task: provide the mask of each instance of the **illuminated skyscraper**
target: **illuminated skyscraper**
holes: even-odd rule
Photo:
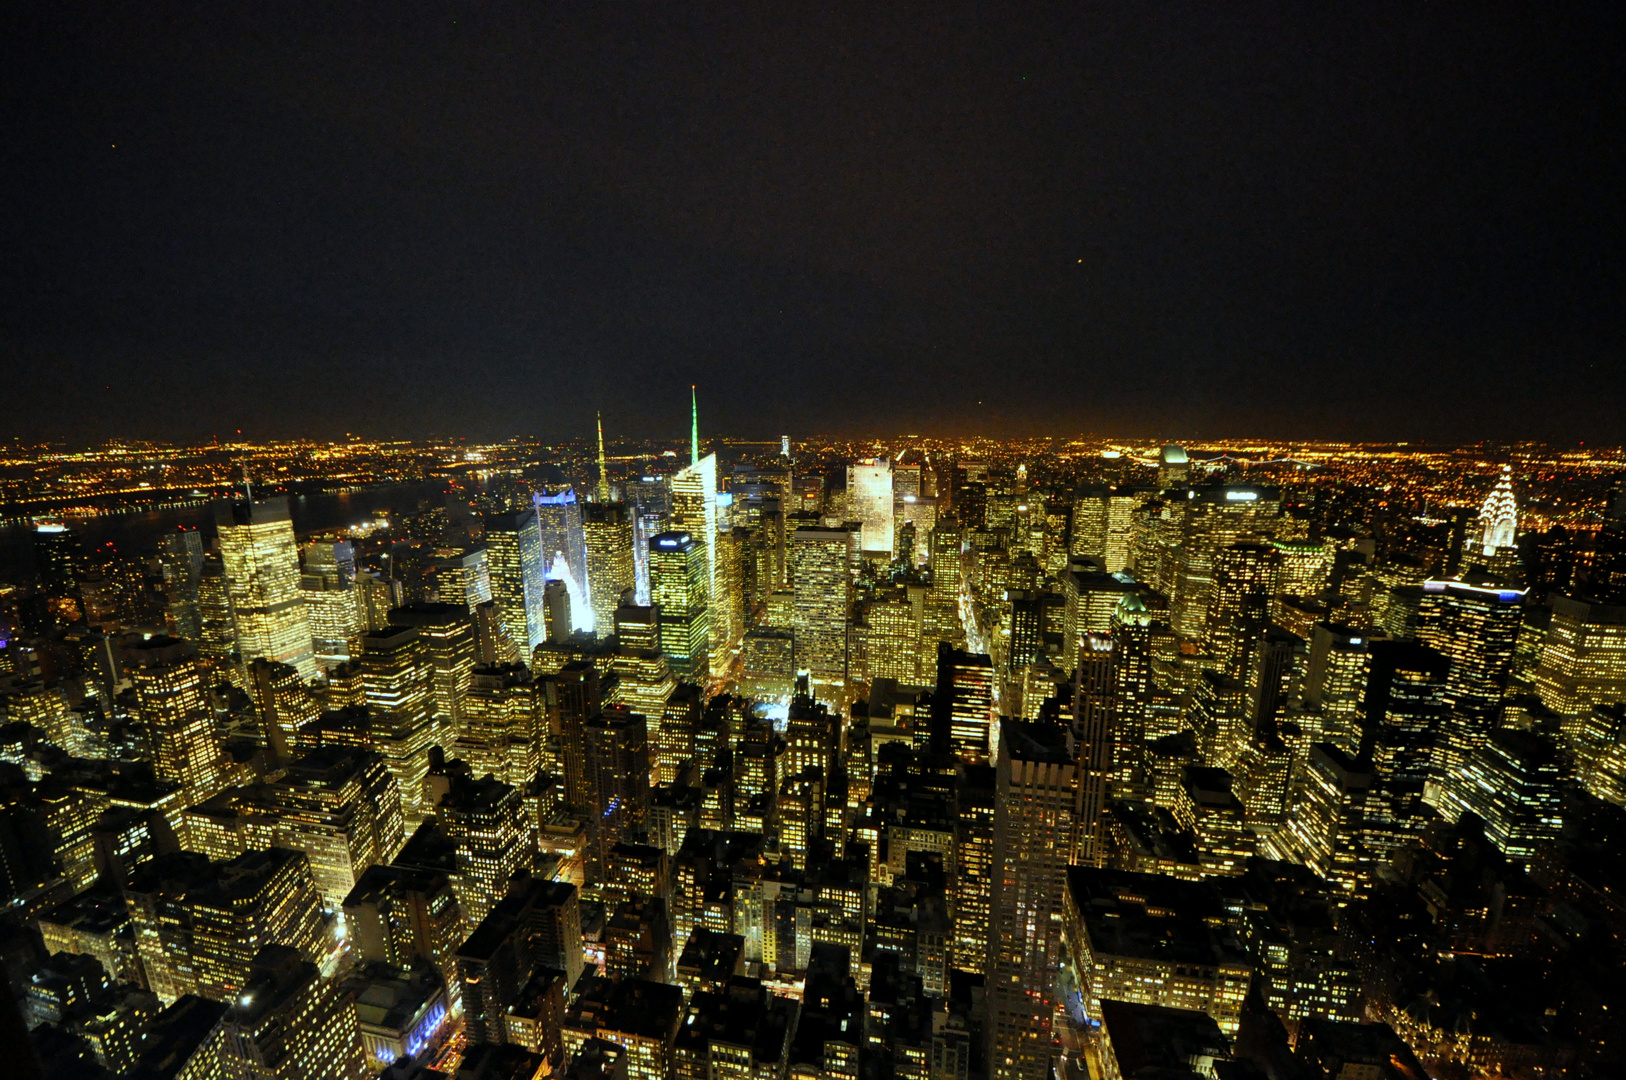
[[[531,781],[542,766],[542,746],[545,736],[541,708],[529,669],[523,665],[513,665],[475,668],[471,676],[471,687],[464,701],[464,734],[456,745],[458,755],[468,762],[474,776],[494,775],[501,781],[519,788]]]
[[[491,592],[508,649],[508,661],[529,663],[533,648],[546,639],[545,579],[547,566],[535,510],[485,515],[484,528]]]
[[[431,708],[432,667],[415,630],[403,626],[364,635],[361,663],[365,700],[371,712],[374,748],[383,755],[400,791],[403,811],[409,825],[415,826],[431,808],[425,805],[424,778],[427,774],[429,747],[440,742],[440,730]]]
[[[798,667],[810,674],[816,698],[836,702],[844,691],[847,677],[847,626],[852,593],[851,563],[857,538],[845,529],[803,528],[792,534],[791,565],[795,605],[792,628],[794,633]]]
[[[1532,732],[1506,729],[1493,732],[1463,765],[1461,783],[1447,785],[1439,809],[1447,819],[1456,822],[1464,811],[1471,811],[1484,821],[1485,836],[1513,863],[1527,867],[1542,843],[1557,836],[1563,824],[1562,762],[1552,745]]]
[[[1054,1053],[1053,1017],[1061,998],[1057,984],[1064,953],[1061,919],[1067,868],[1075,856],[1081,792],[1076,762],[1067,747],[1065,733],[1053,724],[1013,721],[1002,725],[997,766],[998,773],[994,828],[994,878],[991,950],[993,964],[988,983],[991,1029],[988,1033],[991,1076],[998,1080],[1046,1080]]]
[[[1479,514],[1480,547],[1483,555],[1488,558],[1493,557],[1502,550],[1516,547],[1518,518],[1516,502],[1512,486],[1511,466],[1504,465],[1500,479],[1484,501]]]
[[[494,778],[474,779],[458,777],[435,811],[446,834],[456,846],[457,869],[453,884],[464,913],[466,930],[472,932],[507,891],[510,879],[522,869],[529,869],[535,848],[534,823],[527,821],[521,791]]]
[[[198,643],[200,659],[214,670],[223,667],[236,650],[236,631],[230,596],[222,558],[217,554],[205,555],[200,572],[199,589],[200,638]]]
[[[570,598],[574,629],[592,631],[593,609],[589,598],[587,550],[583,528],[582,508],[574,488],[567,487],[556,493],[533,492],[532,500],[537,516],[547,579],[565,581]]]
[[[953,755],[970,765],[988,764],[996,733],[995,683],[997,677],[991,660],[987,655],[963,652],[944,642],[938,645],[936,684],[931,713],[930,746],[933,756],[941,760]]]
[[[354,659],[359,651],[359,637],[368,628],[363,598],[356,588],[353,553],[348,541],[314,541],[305,547],[305,569],[301,576],[301,587],[312,629],[317,663],[325,670]]]
[[[706,545],[686,531],[670,531],[651,538],[650,557],[651,600],[659,615],[661,647],[671,661],[672,669],[683,677],[704,681],[710,675],[709,562]]]
[[[1239,542],[1215,553],[1213,564],[1214,582],[1210,597],[1204,645],[1219,670],[1234,678],[1243,680],[1253,645],[1266,625],[1268,601],[1276,577],[1277,553],[1273,546],[1255,542]]]
[[[462,604],[417,602],[390,611],[390,624],[415,628],[431,671],[430,695],[433,712],[438,716],[445,740],[449,740],[463,728],[463,705],[469,690],[476,661],[477,633],[474,621]]]
[[[1562,717],[1573,718],[1584,716],[1596,707],[1626,700],[1626,605],[1598,603],[1564,596],[1551,597],[1552,615],[1533,679],[1544,704]]]
[[[1489,587],[1458,580],[1440,581],[1425,581],[1418,617],[1417,637],[1450,659],[1452,665],[1444,696],[1452,714],[1436,747],[1435,763],[1442,780],[1454,775],[1499,724],[1521,625],[1524,590]]]
[[[286,498],[278,497],[258,503],[246,502],[232,503],[217,514],[217,532],[235,623],[237,647],[245,663],[261,656],[294,666],[308,682],[319,674],[315,660],[311,624],[300,587],[300,567]]]
[[[200,532],[194,528],[181,528],[165,534],[161,538],[159,555],[171,622],[178,637],[195,642],[200,642],[202,630],[198,591],[202,572],[204,555]]]
[[[289,947],[273,946],[263,949],[255,958],[249,980],[228,1011],[224,1020],[221,1057],[227,1077],[249,1080],[361,1080],[368,1076],[354,1003],[336,979],[325,979],[316,965]]]
[[[85,557],[78,535],[67,526],[55,523],[44,523],[35,527],[33,534],[33,544],[36,564],[42,591],[53,597],[73,596],[78,590],[80,577],[85,573]]]
[[[635,586],[633,521],[627,504],[605,500],[588,504],[582,508],[584,538],[588,570],[587,577],[595,633],[602,638],[615,632],[615,613],[624,593]]]
[[[847,494],[852,518],[860,522],[859,547],[862,552],[883,554],[890,560],[894,551],[894,513],[893,468],[889,458],[859,460],[849,466],[847,472]]]
[[[204,674],[194,644],[165,636],[156,636],[131,643],[124,651],[125,665],[134,685],[138,715],[147,727],[155,751],[154,770],[159,778],[182,785],[188,803],[204,801],[221,786],[220,746],[216,736],[214,718],[206,693]]]
[[[594,501],[600,503],[608,503],[612,501],[612,495],[608,475],[601,414],[596,416],[597,438],[597,455],[598,473]]]
[[[1092,633],[1082,636],[1074,678],[1072,731],[1076,746],[1078,798],[1076,825],[1076,855],[1068,861],[1086,865],[1101,866],[1105,852],[1105,808],[1113,790],[1117,703],[1114,688],[1113,639]]]

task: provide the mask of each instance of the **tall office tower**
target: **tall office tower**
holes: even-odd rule
[[[1074,677],[1072,729],[1076,752],[1079,799],[1076,821],[1076,854],[1069,862],[1095,866],[1102,865],[1106,847],[1105,810],[1116,777],[1114,753],[1117,740],[1117,697],[1114,682],[1115,657],[1111,638],[1087,633],[1079,643],[1079,655]]]
[[[650,761],[647,718],[614,705],[586,719],[582,726],[584,804],[594,811],[589,823],[597,842],[586,852],[589,881],[603,880],[604,866],[610,849],[644,824],[649,809]]]
[[[902,494],[895,499],[893,512],[895,535],[901,538],[904,529],[909,526],[914,527],[914,545],[908,551],[894,543],[894,551],[897,558],[910,557],[916,566],[926,565],[930,559],[930,539],[937,522],[939,504],[935,497],[909,494]]]
[[[1189,490],[1174,547],[1171,604],[1172,621],[1176,633],[1190,641],[1206,641],[1208,617],[1212,609],[1214,563],[1218,553],[1240,541],[1266,539],[1274,529],[1282,504],[1278,489],[1253,486],[1226,486]]]
[[[160,917],[178,915],[190,942],[190,957],[199,995],[228,1002],[242,991],[256,953],[261,947],[273,944],[289,946],[314,959],[323,956],[328,933],[321,918],[321,902],[306,853],[285,848],[249,851],[225,862],[212,864],[209,883],[186,890],[176,912],[161,910]]]
[[[1373,862],[1366,844],[1366,801],[1374,780],[1369,763],[1357,760],[1330,743],[1322,742],[1311,747],[1299,796],[1289,812],[1287,839],[1300,861],[1346,893],[1362,895],[1370,881]]]
[[[582,523],[587,562],[587,578],[595,633],[603,639],[614,632],[616,608],[620,605],[624,593],[635,586],[636,578],[633,554],[634,543],[632,514],[628,504],[605,500],[589,504],[582,508]]]
[[[1343,625],[1322,622],[1314,625],[1304,691],[1304,703],[1312,710],[1320,729],[1317,741],[1327,741],[1351,757],[1358,754],[1361,722],[1367,690],[1370,661],[1369,639],[1364,632]]]
[[[464,700],[463,737],[456,743],[456,754],[468,763],[474,776],[494,775],[498,780],[521,789],[541,770],[544,727],[537,691],[528,668],[519,664],[474,668],[469,691]]]
[[[171,623],[178,637],[197,643],[201,640],[202,626],[198,592],[204,557],[201,535],[196,528],[181,528],[162,535],[159,556]]]
[[[1365,722],[1360,757],[1371,762],[1373,781],[1365,802],[1366,845],[1380,861],[1421,833],[1428,812],[1423,803],[1425,785],[1433,773],[1435,744],[1448,708],[1445,698],[1450,668],[1449,659],[1431,647],[1410,641],[1378,641],[1371,644],[1368,688],[1363,708]]]
[[[453,880],[468,932],[472,932],[507,891],[511,877],[522,870],[529,870],[536,847],[533,822],[528,822],[520,790],[490,776],[480,780],[458,776],[435,810],[443,830],[456,847],[456,871]]]
[[[563,579],[552,579],[547,582],[544,593],[547,616],[548,642],[557,645],[567,642],[573,633],[572,612],[572,602],[569,590],[569,582]]]
[[[390,625],[414,628],[430,669],[430,697],[433,710],[440,720],[447,741],[463,729],[464,702],[470,688],[478,650],[477,629],[473,618],[463,604],[420,601],[392,610],[389,615]]]
[[[328,911],[337,911],[368,866],[392,859],[405,840],[399,789],[380,755],[366,750],[341,746],[323,746],[291,762],[280,779],[262,788],[255,798],[269,819],[267,831],[276,845],[306,852],[316,887]]]
[[[907,685],[917,685],[920,679],[921,645],[924,628],[924,590],[916,586],[864,605],[864,619],[867,624],[866,673],[869,680],[890,678]]]
[[[343,581],[337,573],[311,571],[308,564],[307,569],[301,576],[301,592],[305,602],[313,634],[313,647],[317,664],[325,670],[350,662],[359,652],[359,637],[365,630],[365,618],[360,597],[354,583]]]
[[[78,591],[80,579],[85,571],[85,556],[77,533],[65,525],[54,523],[36,525],[32,537],[36,568],[42,592],[51,597],[65,597],[73,595]]]
[[[1308,646],[1304,639],[1278,626],[1268,626],[1256,644],[1248,668],[1247,691],[1249,728],[1257,734],[1266,734],[1274,731],[1277,720],[1290,702],[1299,698],[1300,683],[1308,663]]]
[[[435,870],[389,865],[373,865],[361,873],[353,890],[342,900],[345,925],[353,957],[361,963],[388,963],[399,968],[409,965],[415,956],[427,959],[445,978],[456,979],[453,963],[456,950],[465,937],[459,904],[448,875]]]
[[[413,828],[433,808],[425,805],[424,780],[428,770],[429,748],[440,741],[440,728],[431,709],[431,667],[423,645],[414,629],[403,626],[369,633],[362,638],[361,671],[365,702],[371,711],[374,748],[383,755],[401,793],[403,812]]]
[[[1104,566],[1108,526],[1109,488],[1086,488],[1075,493],[1070,518],[1070,531],[1069,554],[1085,556]]]
[[[1005,651],[1003,669],[1008,677],[1035,662],[1043,652],[1046,602],[1052,595],[1029,589],[1010,589],[1005,591],[1005,601],[1001,621],[1001,638]]]
[[[1222,671],[1234,678],[1245,679],[1247,662],[1251,657],[1254,644],[1263,632],[1268,617],[1267,608],[1276,574],[1278,556],[1274,546],[1255,542],[1240,542],[1220,550],[1214,557],[1214,584],[1210,599],[1205,647]]]
[[[1442,779],[1454,776],[1499,723],[1521,625],[1524,590],[1485,588],[1465,581],[1425,581],[1418,617],[1418,638],[1449,658],[1452,666],[1446,689],[1446,702],[1452,712],[1436,749],[1436,764]]]
[[[506,646],[505,662],[530,662],[532,650],[546,639],[545,583],[547,567],[537,516],[534,509],[484,516],[484,527],[492,600],[496,607]]]
[[[652,605],[658,613],[661,646],[670,661],[672,669],[682,677],[702,681],[710,677],[710,611],[708,578],[710,561],[706,544],[685,531],[668,531],[650,539],[650,589]]]
[[[1063,956],[1061,922],[1066,870],[1076,852],[1082,791],[1077,766],[1062,728],[1043,722],[1012,721],[1002,726],[997,767],[992,935],[991,940],[989,1075],[997,1080],[1046,1080],[1053,1055],[1053,1016],[1060,998],[1056,985]]]
[[[890,560],[894,552],[893,501],[893,467],[889,458],[864,459],[848,466],[847,473],[847,490],[851,518],[860,522],[859,550],[866,553],[883,553]]]
[[[745,565],[752,532],[745,528],[723,528],[716,535],[714,557],[717,589],[711,607],[711,662],[714,671],[727,670],[740,648],[746,625]]]
[[[1278,561],[1275,581],[1271,593],[1302,597],[1317,596],[1329,586],[1334,560],[1334,549],[1324,540],[1298,540],[1276,539],[1271,542],[1277,553]]]
[[[492,598],[489,566],[486,549],[481,547],[442,559],[434,567],[439,602],[464,604],[471,612]]]
[[[1145,759],[1145,746],[1152,723],[1154,690],[1153,673],[1153,640],[1155,619],[1136,593],[1128,593],[1120,602],[1111,619],[1110,634],[1112,646],[1115,719],[1111,794],[1116,799],[1146,799],[1147,773]]]
[[[1598,706],[1626,700],[1626,605],[1612,605],[1554,595],[1550,600],[1552,615],[1533,678],[1543,704],[1562,717],[1573,719],[1587,715]]]
[[[588,586],[588,564],[581,505],[573,487],[567,487],[556,493],[534,492],[531,497],[538,519],[546,577],[550,580],[561,580],[565,582],[570,597],[573,620],[572,628],[592,632],[592,608]]]
[[[303,548],[305,571],[334,578],[341,585],[351,585],[357,576],[353,545],[350,541],[330,536],[326,536],[308,541]]]
[[[257,954],[247,983],[224,1017],[220,1060],[224,1076],[246,1080],[362,1080],[369,1075],[358,1028],[355,1004],[337,979],[325,979],[316,965],[286,946],[268,946]]]
[[[1105,634],[1109,631],[1112,614],[1119,606],[1124,597],[1137,591],[1138,585],[1126,576],[1109,574],[1101,571],[1096,563],[1081,559],[1074,559],[1061,575],[1063,648],[1061,666],[1067,670],[1076,661],[1079,641],[1085,633]]]
[[[291,666],[259,658],[246,667],[247,689],[261,720],[261,736],[266,747],[272,751],[280,762],[288,761],[290,747],[297,742],[300,729],[320,716],[322,710],[318,701]]]
[[[223,560],[218,554],[205,555],[200,572],[199,597],[200,636],[198,646],[201,660],[212,668],[219,668],[228,663],[236,648],[236,628]]]
[[[1558,836],[1563,824],[1563,762],[1553,745],[1532,732],[1504,728],[1492,733],[1462,766],[1463,782],[1448,786],[1439,807],[1442,815],[1455,824],[1463,812],[1474,812],[1484,823],[1484,833],[1511,863],[1527,868],[1541,844]]]
[[[995,702],[994,698],[996,675],[991,659],[984,654],[973,654],[958,650],[944,642],[938,645],[936,689],[934,693],[930,723],[930,747],[932,755],[940,761],[955,756],[970,765],[988,764],[992,749],[997,742]]]
[[[1190,472],[1189,456],[1184,448],[1174,444],[1170,444],[1163,447],[1160,453],[1158,469],[1158,484],[1165,489],[1179,487],[1188,483]]]
[[[1590,596],[1607,605],[1626,605],[1626,477],[1617,477],[1606,498],[1602,529],[1595,535],[1591,563],[1587,575],[1587,591]]]
[[[791,571],[795,605],[792,623],[799,669],[809,672],[814,697],[831,702],[839,701],[845,691],[847,675],[847,626],[852,596],[851,564],[857,537],[844,528],[803,528],[793,534],[791,548]]]
[[[1500,479],[1483,502],[1478,518],[1479,540],[1474,554],[1485,559],[1493,559],[1500,553],[1508,549],[1516,548],[1518,519],[1517,505],[1512,486],[1511,466],[1504,465]]]
[[[953,940],[950,957],[954,969],[984,975],[989,972],[993,939],[990,933],[994,883],[998,880],[995,859],[995,826],[997,795],[997,769],[992,766],[963,766],[953,792],[955,813],[954,834],[954,875],[952,884]]]
[[[237,648],[245,663],[262,656],[294,666],[308,682],[318,677],[311,626],[300,587],[300,566],[286,497],[278,497],[258,503],[246,502],[232,503],[217,514],[217,532],[235,623]]]
[[[597,436],[597,455],[598,475],[595,490],[594,502],[605,504],[613,501],[611,488],[608,477],[607,460],[605,452],[601,414],[596,414]]]
[[[202,668],[197,659],[196,647],[192,643],[162,635],[132,642],[124,649],[125,667],[133,683],[137,704],[137,714],[147,729],[155,753],[154,770],[159,779],[181,784],[187,804],[205,801],[222,785],[221,753]]]

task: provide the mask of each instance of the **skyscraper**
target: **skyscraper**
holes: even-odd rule
[[[194,644],[165,636],[155,636],[131,643],[125,650],[125,664],[134,685],[138,715],[147,727],[155,752],[154,771],[159,778],[182,785],[188,804],[206,800],[220,788],[220,746],[216,736],[213,713],[207,698],[203,671]]]
[[[1517,506],[1512,486],[1511,467],[1504,465],[1500,479],[1482,504],[1478,520],[1480,535],[1479,547],[1484,558],[1493,558],[1499,551],[1516,547],[1518,518]]]
[[[546,563],[536,512],[532,509],[484,516],[484,527],[491,592],[508,649],[507,661],[530,663],[532,649],[546,639],[545,579]]]
[[[847,625],[852,592],[851,563],[856,537],[845,529],[803,528],[793,533],[791,549],[791,571],[794,593],[793,625],[798,667],[810,674],[815,696],[824,701],[838,701],[845,689],[847,676]]]
[[[991,1029],[989,1033],[990,1075],[997,1080],[1046,1080],[1053,1055],[1053,1017],[1061,998],[1057,983],[1064,952],[1061,920],[1067,867],[1075,857],[1081,793],[1077,764],[1068,750],[1065,733],[1053,724],[1015,721],[1002,725],[999,745],[994,854],[995,873],[991,947],[993,966],[989,979]]]
[[[847,471],[847,491],[851,516],[860,522],[859,548],[862,552],[884,554],[889,560],[894,552],[894,504],[892,463],[888,458],[865,459],[849,465]]]
[[[309,616],[300,587],[300,566],[286,497],[277,497],[258,503],[234,502],[217,513],[217,531],[235,623],[237,647],[244,662],[263,657],[292,665],[308,682],[318,676]]]
[[[623,503],[606,501],[591,502],[582,508],[583,529],[587,563],[587,578],[595,633],[600,637],[607,637],[615,632],[614,616],[624,593],[635,586],[633,522],[629,507]]]
[[[364,635],[361,663],[365,700],[371,711],[374,748],[381,753],[400,790],[403,812],[409,824],[415,826],[432,807],[425,805],[424,779],[428,770],[429,748],[440,741],[440,729],[431,707],[431,667],[424,647],[413,628],[396,627]]]
[[[930,746],[933,756],[942,759],[952,755],[971,765],[988,764],[997,745],[995,693],[996,673],[989,656],[957,650],[944,641],[938,644],[936,684],[931,713]]]
[[[550,580],[564,580],[570,597],[574,629],[592,631],[593,609],[589,600],[587,551],[583,527],[582,508],[573,487],[552,493],[534,492],[531,497],[537,516],[546,576]]]
[[[324,979],[318,967],[287,946],[268,946],[256,956],[249,980],[226,1014],[221,1056],[226,1076],[257,1080],[362,1080],[367,1074],[354,1003],[337,980]]]
[[[650,555],[651,600],[659,615],[661,647],[670,660],[673,671],[684,677],[702,681],[710,676],[709,565],[707,546],[685,531],[668,531],[651,538]]]
[[[160,543],[160,559],[171,622],[178,637],[198,643],[202,631],[199,593],[204,557],[201,535],[196,528],[181,528],[164,534]]]

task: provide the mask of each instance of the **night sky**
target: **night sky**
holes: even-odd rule
[[[367,4],[42,4],[1,30],[0,436],[55,439],[328,436],[584,437],[598,408],[609,431],[677,437],[686,430],[687,385],[700,383],[703,427],[739,436],[914,432],[1626,441],[1626,4],[1384,3],[736,4]]]

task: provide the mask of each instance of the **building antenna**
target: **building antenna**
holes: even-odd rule
[[[691,384],[691,465],[697,465],[699,460],[698,415],[695,385]]]
[[[595,493],[595,501],[602,503],[607,503],[611,501],[611,495],[609,483],[607,477],[607,464],[602,426],[602,418],[601,413],[597,413],[598,464],[599,472],[598,484]]]

